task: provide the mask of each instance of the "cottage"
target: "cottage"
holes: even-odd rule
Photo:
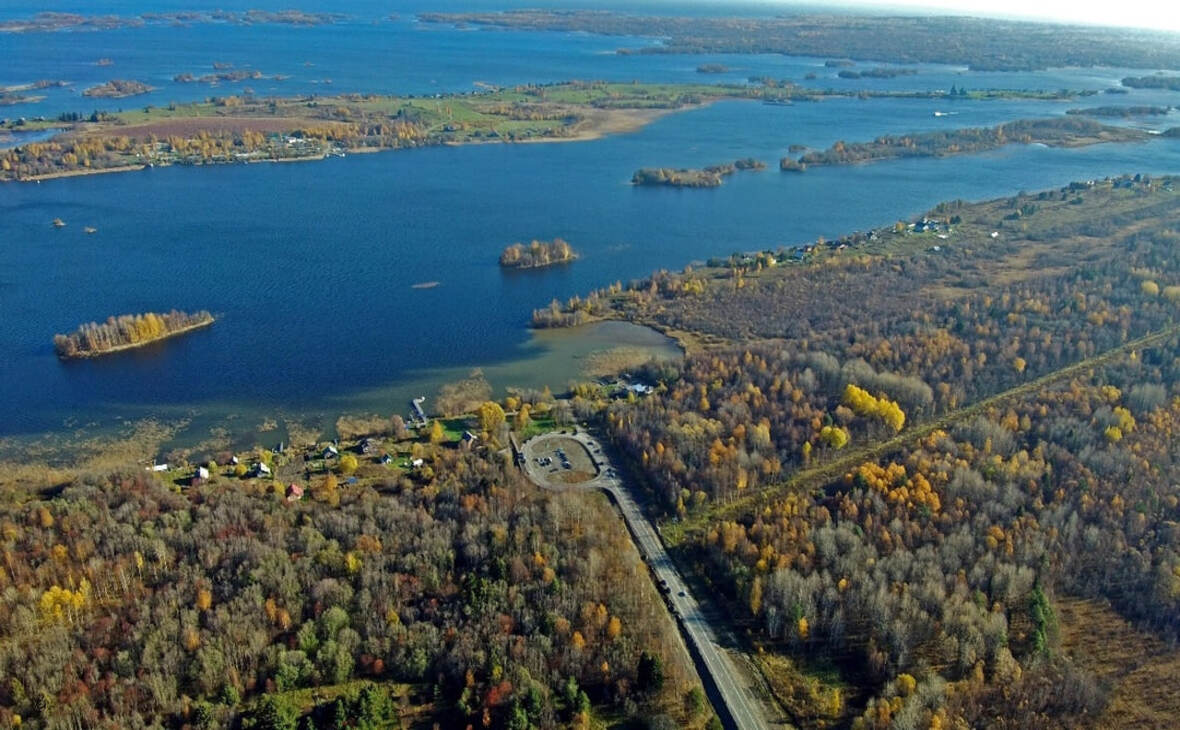
[[[270,476],[272,473],[270,468],[266,463],[258,462],[254,468],[254,477]]]
[[[167,463],[155,463],[150,467],[150,471],[155,472],[163,472],[168,471],[169,468]]]
[[[196,470],[195,479],[206,480],[210,478],[210,472],[208,468],[203,466],[199,466]]]
[[[380,443],[377,439],[369,438],[365,438],[360,443],[358,447],[361,454],[366,455],[376,454],[380,449]]]
[[[633,383],[626,386],[627,390],[638,395],[647,395],[654,392],[654,388],[649,385],[638,383]]]
[[[297,484],[293,483],[286,489],[286,498],[288,502],[295,502],[301,500],[304,494],[304,488]]]
[[[383,454],[378,460],[380,464],[387,465],[391,464],[393,462],[393,458],[388,454]]]
[[[322,458],[326,459],[335,458],[339,457],[339,452],[337,448],[333,445],[330,444],[324,448],[322,452]]]
[[[462,445],[468,448],[472,448],[478,440],[478,437],[470,431],[465,431],[461,438]]]
[[[411,465],[416,468],[420,467],[424,465],[424,460],[421,458],[415,458],[411,460]]]

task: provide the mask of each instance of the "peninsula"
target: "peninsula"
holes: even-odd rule
[[[566,241],[560,238],[556,238],[551,241],[545,241],[533,240],[527,245],[518,242],[506,247],[502,252],[499,258],[500,266],[507,269],[532,269],[567,263],[577,259],[578,255]]]
[[[58,357],[64,360],[95,357],[144,346],[160,340],[175,336],[213,324],[214,318],[207,310],[190,314],[174,310],[164,314],[150,313],[112,317],[102,324],[93,322],[80,326],[74,333],[54,335],[54,345]]]
[[[911,157],[944,157],[983,152],[1015,143],[1029,144],[1038,143],[1055,147],[1079,147],[1104,143],[1142,141],[1149,137],[1146,132],[1130,128],[1105,125],[1089,120],[1073,117],[1033,120],[1019,120],[988,128],[971,128],[904,135],[883,136],[869,142],[847,143],[839,140],[827,150],[806,152],[798,160],[799,168],[785,161],[779,163],[782,170],[793,170],[808,166],[853,164]]]

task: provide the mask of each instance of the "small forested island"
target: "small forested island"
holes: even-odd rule
[[[1127,118],[1137,116],[1158,116],[1167,115],[1173,108],[1165,106],[1153,106],[1141,105],[1139,106],[1106,106],[1069,109],[1065,114],[1099,117]]]
[[[904,68],[878,67],[861,71],[846,69],[838,72],[838,77],[844,79],[851,79],[872,78],[885,79],[903,76],[912,76],[918,73],[917,69]]]
[[[89,358],[142,346],[213,324],[214,318],[207,310],[189,314],[175,310],[160,315],[152,312],[111,317],[101,324],[93,322],[80,326],[74,333],[54,335],[54,344],[57,355],[62,359]]]
[[[518,242],[506,247],[502,252],[499,258],[499,266],[510,269],[532,269],[567,263],[577,259],[578,255],[566,241],[560,238],[555,238],[551,241],[532,240],[528,245]]]
[[[806,170],[807,164],[791,157],[783,157],[780,161],[780,170],[786,172],[802,172]]]
[[[1172,75],[1164,75],[1160,74],[1140,77],[1129,77],[1123,78],[1121,82],[1124,86],[1132,88],[1157,89],[1164,89],[1176,91],[1180,91],[1180,76]]]
[[[156,88],[142,82],[133,80],[112,80],[103,84],[87,88],[82,92],[83,96],[101,98],[122,98],[145,94],[151,92]]]
[[[179,83],[203,83],[212,84],[222,82],[233,82],[262,79],[264,76],[262,72],[254,69],[239,69],[230,71],[220,71],[216,73],[195,76],[190,73],[181,73],[174,76],[173,81]]]
[[[1077,147],[1100,143],[1138,141],[1146,139],[1148,134],[1140,130],[1105,125],[1089,120],[1074,117],[1015,121],[988,128],[972,128],[901,135],[882,136],[870,142],[848,143],[839,140],[829,150],[807,152],[797,160],[801,165],[830,165],[851,164],[909,157],[941,157],[982,152],[1014,143],[1039,143],[1056,147]]]
[[[745,158],[729,163],[709,166],[701,169],[642,168],[633,173],[632,184],[638,186],[662,186],[695,188],[716,187],[720,186],[724,178],[740,170],[760,170],[766,167],[765,163],[753,158]]]

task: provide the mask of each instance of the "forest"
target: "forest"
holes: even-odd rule
[[[635,49],[620,49],[629,53],[776,53],[892,63],[937,63],[963,65],[977,71],[1014,71],[1076,66],[1103,66],[1180,69],[1180,41],[1168,33],[962,17],[819,15],[802,14],[770,18],[694,16],[645,16],[614,11],[524,9],[499,12],[448,13],[418,13],[422,22],[498,27],[540,31],[580,31],[607,35],[660,37],[664,42]]]
[[[603,712],[615,718],[657,718],[666,726],[703,727],[713,716],[623,525],[600,498],[540,492],[498,457],[419,444],[428,466],[352,484],[330,472],[314,484],[304,500],[290,500],[281,482],[241,475],[214,464],[211,478],[182,488],[140,469],[83,475],[45,496],[5,494],[0,506],[0,614],[0,727],[226,727],[396,727],[417,717],[445,727],[590,727]]]
[[[664,272],[555,307],[559,316],[623,317],[676,335],[691,353],[682,364],[650,364],[639,377],[658,386],[652,396],[606,403],[604,426],[666,516],[663,534],[680,564],[717,595],[735,624],[751,629],[750,649],[790,720],[807,727],[1106,727],[1130,705],[1167,717],[1180,710],[1165,689],[1176,674],[1153,675],[1132,686],[1098,680],[1096,659],[1063,646],[1058,605],[1107,606],[1144,634],[1143,644],[1121,650],[1144,661],[1151,636],[1173,645],[1180,636],[1180,531],[1176,430],[1180,417],[1180,233],[1174,179],[1137,176],[1093,181],[981,203],[948,201],[918,219],[811,246],[801,260],[782,251],[735,255],[677,273]]]
[[[212,324],[215,318],[207,311],[186,313],[174,310],[163,314],[150,312],[143,314],[111,316],[102,324],[94,322],[82,325],[74,333],[54,335],[54,350],[60,358],[65,359],[93,357],[144,345]]]

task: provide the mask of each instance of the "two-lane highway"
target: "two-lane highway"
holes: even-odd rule
[[[593,479],[579,484],[577,488],[597,488],[606,491],[618,506],[641,555],[651,570],[675,617],[704,681],[717,701],[719,716],[728,727],[738,730],[767,730],[769,726],[764,717],[761,702],[728,655],[720,646],[716,633],[703,614],[699,605],[668,555],[653,526],[605,456],[600,444],[591,436],[583,432],[567,437],[575,439],[585,446],[599,470]],[[547,488],[559,488],[545,478],[545,472],[525,460],[524,471],[532,480]]]

